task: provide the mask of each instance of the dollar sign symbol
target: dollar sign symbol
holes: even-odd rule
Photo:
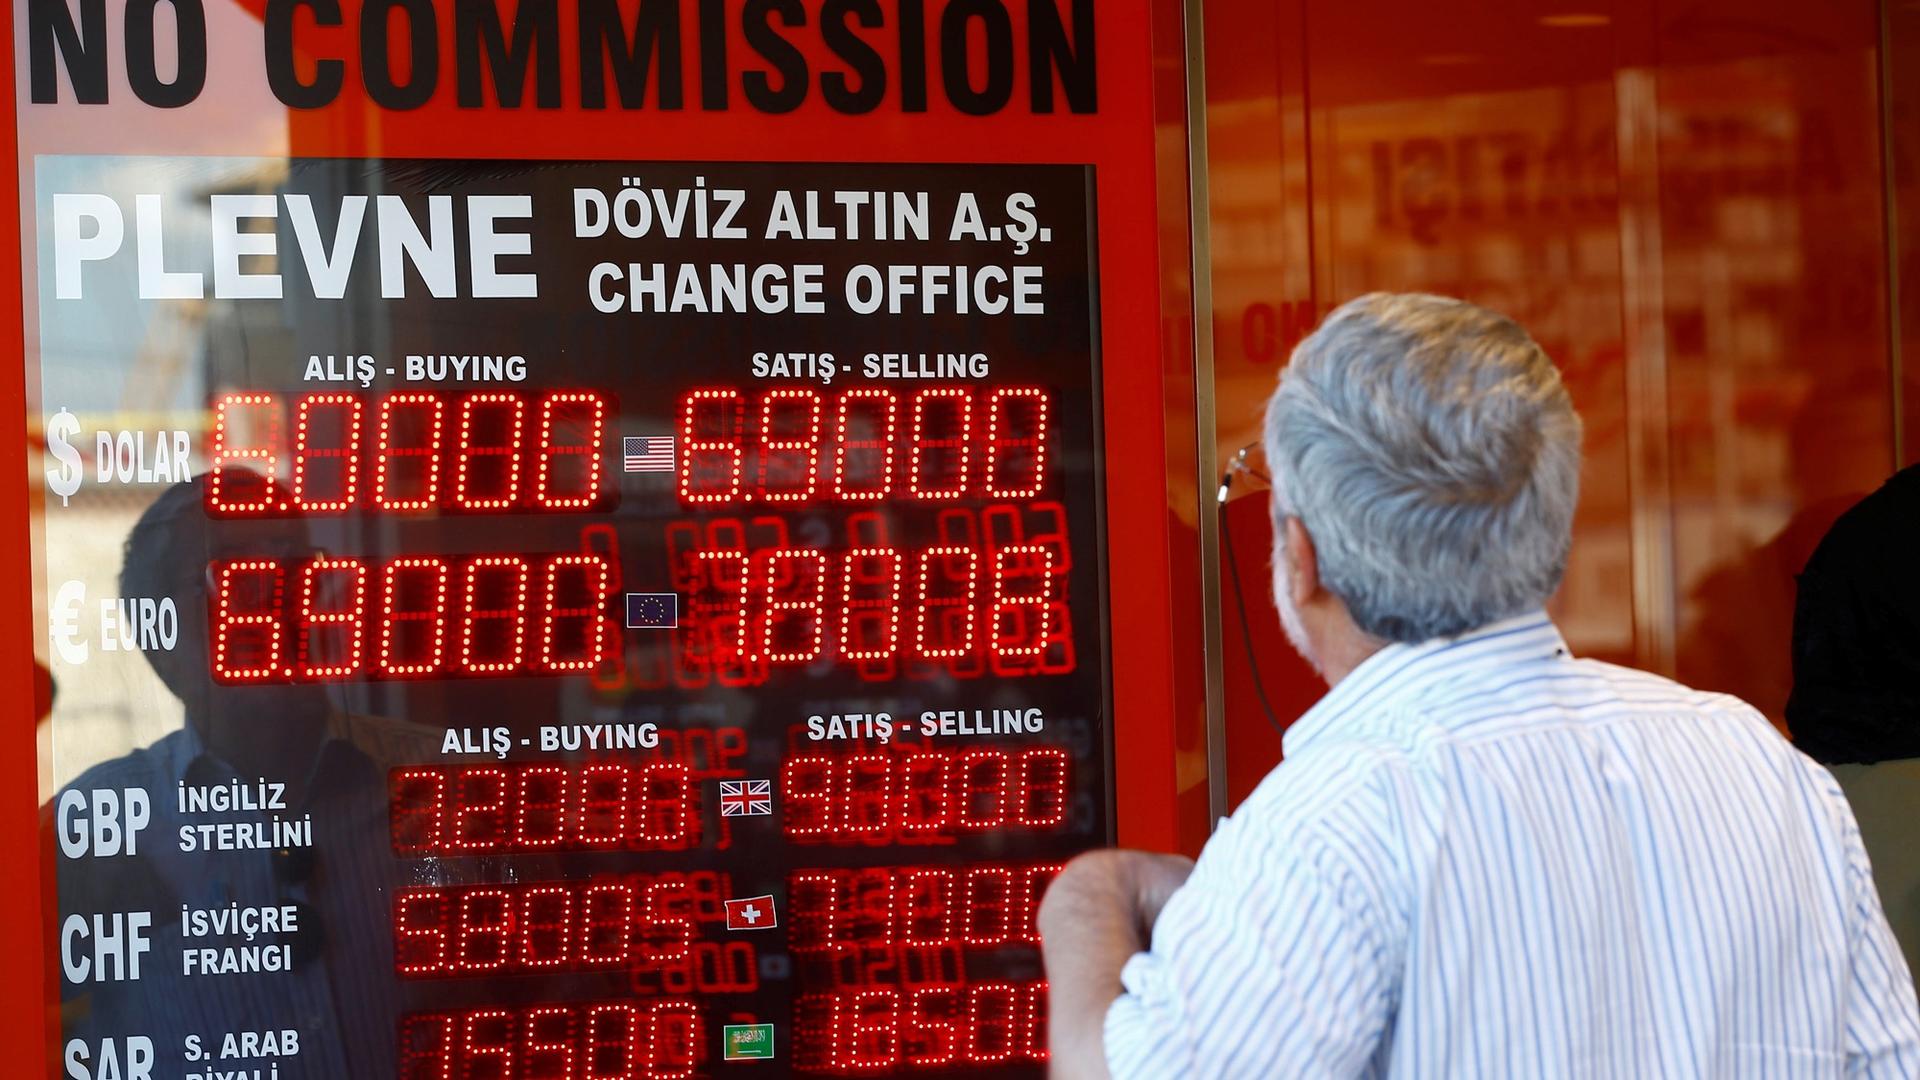
[[[61,498],[64,507],[81,485],[84,473],[81,457],[69,439],[80,434],[81,428],[79,421],[72,413],[63,408],[50,419],[46,428],[47,452],[59,463],[57,470],[50,466],[47,471],[47,487]]]

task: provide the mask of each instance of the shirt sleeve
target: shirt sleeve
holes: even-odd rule
[[[1850,888],[1854,905],[1852,973],[1845,1033],[1848,1076],[1874,1079],[1920,1077],[1920,1003],[1916,1002],[1915,983],[1883,910],[1860,835],[1849,811],[1846,815]]]
[[[1363,1072],[1379,1043],[1391,1013],[1392,964],[1387,933],[1376,917],[1364,874],[1356,873],[1335,838],[1305,830],[1282,839],[1265,837],[1242,811],[1210,839],[1188,883],[1171,898],[1153,931],[1151,949],[1131,957],[1122,974],[1123,992],[1106,1013],[1104,1037],[1109,1070],[1117,1080],[1139,1077],[1351,1077]]]

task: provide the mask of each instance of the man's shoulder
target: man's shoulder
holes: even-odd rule
[[[1396,804],[1407,791],[1412,769],[1409,752],[1390,739],[1353,738],[1316,744],[1288,757],[1270,771],[1232,816],[1252,835],[1299,838],[1330,828],[1353,835],[1368,833],[1384,836],[1396,814]]]
[[[1756,708],[1733,694],[1697,688],[1660,674],[1596,659],[1581,658],[1571,662],[1571,667],[1581,677],[1593,680],[1605,687],[1620,704],[1681,711],[1749,716],[1764,720],[1764,715]]]

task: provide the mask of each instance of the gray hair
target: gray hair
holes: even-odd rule
[[[1413,642],[1460,634],[1538,607],[1556,590],[1567,565],[1581,460],[1581,422],[1551,360],[1521,327],[1510,318],[1462,301],[1430,295],[1373,293],[1345,303],[1297,347],[1268,406],[1263,443],[1273,477],[1275,517],[1297,516],[1313,540],[1321,582],[1345,605],[1360,630],[1384,641]]]

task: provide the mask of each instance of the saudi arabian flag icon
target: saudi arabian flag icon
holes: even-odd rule
[[[770,1023],[746,1025],[724,1025],[723,1030],[723,1060],[741,1060],[772,1059],[774,1055],[774,1025]]]

